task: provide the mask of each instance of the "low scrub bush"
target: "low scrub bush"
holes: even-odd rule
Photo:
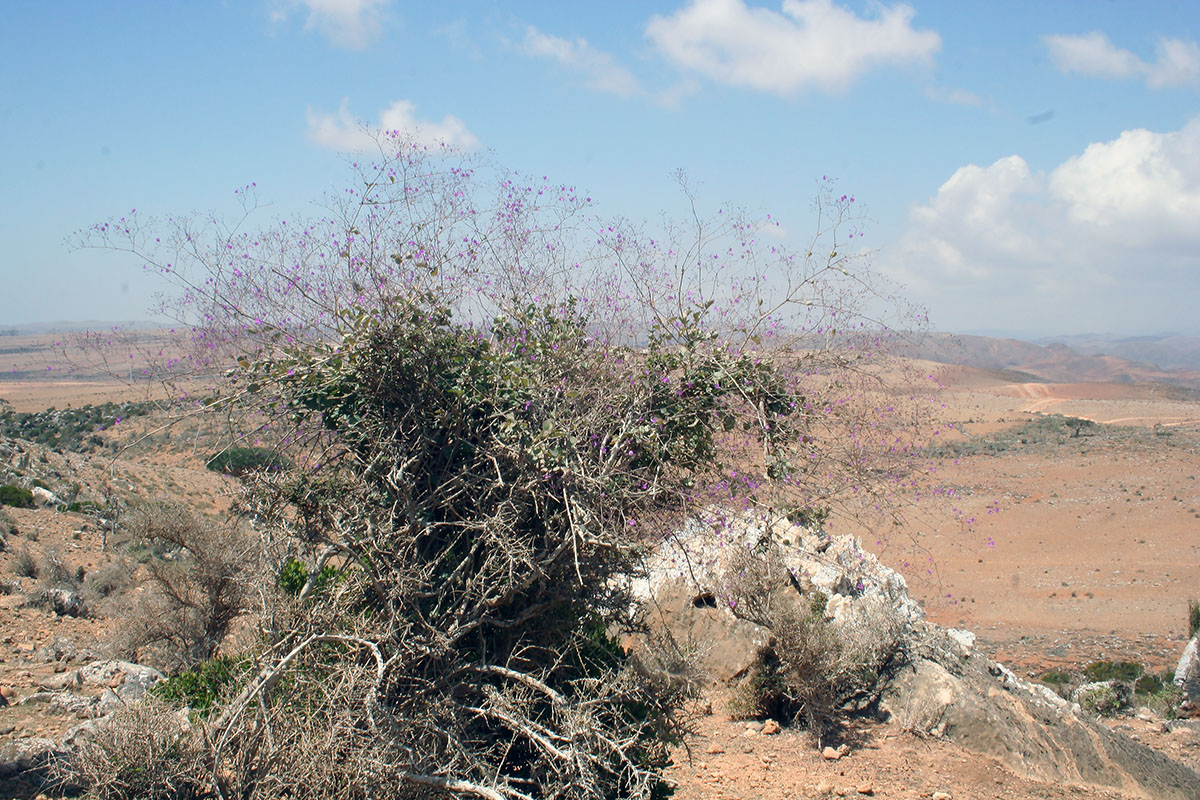
[[[1112,716],[1129,707],[1133,693],[1129,685],[1120,681],[1108,680],[1103,682],[1087,684],[1079,688],[1073,697],[1084,709],[1098,716]]]
[[[77,788],[93,800],[197,800],[212,796],[203,754],[205,750],[200,732],[190,728],[174,707],[152,698],[118,709],[107,724],[99,726],[94,735],[84,740],[70,759],[57,763],[58,781],[64,786]]]
[[[759,649],[750,673],[733,697],[732,710],[739,717],[770,717],[784,723],[801,722],[817,736],[818,745],[837,732],[846,716],[866,710],[878,699],[882,676],[904,660],[902,624],[892,609],[872,600],[861,601],[839,622],[826,618],[826,597],[818,592],[806,597],[797,593],[781,560],[772,552],[739,551],[727,567],[723,581],[729,594],[725,599],[735,616],[761,625],[771,635],[767,645]]]
[[[91,452],[104,445],[104,440],[96,433],[118,424],[123,420],[152,413],[158,406],[150,402],[107,402],[100,404],[88,404],[77,408],[51,409],[35,412],[15,412],[10,409],[0,410],[0,435],[27,440],[50,447],[81,452]]]
[[[39,574],[39,567],[37,559],[30,553],[28,549],[22,549],[17,553],[12,565],[13,572],[20,577],[38,578]]]
[[[1188,634],[1189,638],[1196,636],[1200,629],[1200,601],[1193,600],[1189,600],[1188,607]]]
[[[35,504],[32,490],[9,484],[0,486],[0,506],[10,506],[16,508],[33,508]]]
[[[154,686],[150,691],[155,697],[188,707],[203,716],[210,710],[218,699],[228,693],[229,688],[251,668],[249,662],[223,656],[199,664],[193,669],[183,671]]]
[[[255,595],[251,587],[257,567],[255,545],[236,524],[218,526],[200,521],[180,506],[153,502],[130,513],[126,528],[134,540],[143,544],[148,552],[162,554],[145,561],[149,579],[148,591],[140,599],[139,607],[125,619],[122,646],[130,654],[169,671],[191,668],[212,658],[236,618],[248,610]]]
[[[1099,660],[1088,664],[1083,670],[1083,674],[1086,679],[1093,682],[1112,681],[1119,681],[1125,683],[1131,683],[1139,679],[1144,674],[1145,670],[1143,666],[1135,662],[1123,661]]]
[[[232,447],[221,451],[208,459],[206,466],[209,470],[238,477],[242,477],[250,473],[259,471],[274,472],[281,472],[291,468],[291,462],[276,451],[266,447]]]

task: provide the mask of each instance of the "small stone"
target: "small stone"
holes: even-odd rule
[[[951,793],[944,791],[935,791],[931,796],[931,800],[953,800],[953,797]]]
[[[834,789],[834,785],[829,779],[823,779],[818,782],[815,788],[816,793],[823,796],[831,794]]]
[[[725,748],[718,743],[712,742],[706,749],[706,753],[712,755],[722,754],[725,753]]]
[[[764,722],[757,720],[751,720],[746,722],[744,726],[747,730],[758,731],[763,730],[764,726]]]
[[[756,737],[759,735],[757,731],[753,729],[747,729],[741,734],[745,737]]]
[[[850,749],[849,744],[843,743],[837,747],[837,753],[841,756],[845,756],[849,754]]]
[[[823,757],[827,760],[835,761],[840,759],[842,755],[838,750],[832,747],[826,746],[822,752]]]
[[[770,719],[765,722],[761,731],[763,735],[775,735],[779,734],[781,729],[779,724],[775,719]]]
[[[834,789],[834,794],[839,797],[845,797],[854,792],[854,789],[851,787],[846,787],[838,787]]]
[[[871,796],[875,793],[872,785],[868,783],[862,783],[857,786],[857,790],[858,794],[866,796]]]

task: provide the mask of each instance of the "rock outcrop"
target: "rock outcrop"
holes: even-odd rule
[[[710,645],[708,665],[715,679],[731,683],[743,675],[768,633],[736,617],[721,602],[724,567],[737,548],[774,548],[794,578],[793,585],[798,592],[820,591],[827,596],[826,615],[835,625],[847,624],[885,605],[903,621],[905,659],[886,676],[876,709],[916,736],[942,739],[999,759],[1017,774],[1046,781],[1104,786],[1156,800],[1193,800],[1200,797],[1200,775],[1155,750],[1101,724],[1078,704],[1064,699],[1044,685],[1024,681],[1007,668],[977,653],[972,632],[942,628],[927,621],[901,575],[886,567],[850,537],[833,537],[780,520],[751,518],[699,522],[680,533],[651,559],[645,584],[635,588],[659,610],[660,620],[676,633]],[[1176,682],[1196,681],[1200,676],[1195,638],[1189,646],[1191,668],[1181,665]]]

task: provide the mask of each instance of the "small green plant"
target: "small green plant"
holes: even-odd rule
[[[32,508],[35,506],[32,491],[15,485],[7,484],[0,487],[0,506],[10,506],[16,508]]]
[[[85,514],[97,513],[101,510],[102,506],[94,501],[75,501],[59,506],[57,510],[61,512]]]
[[[1134,684],[1134,690],[1137,695],[1152,695],[1161,691],[1164,687],[1164,681],[1161,676],[1153,674],[1145,674],[1136,680]]]
[[[1071,673],[1064,670],[1049,670],[1042,673],[1038,680],[1052,686],[1059,687],[1070,683],[1072,679]]]
[[[1189,638],[1196,636],[1200,629],[1200,601],[1194,600],[1189,600],[1188,607],[1188,632]]]
[[[1129,687],[1117,681],[1109,681],[1082,686],[1075,694],[1075,700],[1086,710],[1098,716],[1112,716],[1129,705],[1130,695]]]
[[[1145,671],[1141,665],[1134,662],[1122,661],[1099,660],[1089,664],[1084,668],[1083,673],[1087,680],[1092,682],[1119,681],[1126,683],[1131,683],[1141,678]]]
[[[208,459],[206,466],[209,470],[238,477],[257,471],[279,472],[289,470],[292,466],[291,462],[272,449],[263,447],[232,447],[221,451]]]
[[[228,686],[249,669],[249,663],[226,656],[220,656],[202,663],[192,670],[184,671],[154,686],[150,691],[155,697],[188,706],[202,716],[206,715]]]

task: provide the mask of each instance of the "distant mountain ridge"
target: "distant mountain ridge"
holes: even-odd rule
[[[1036,342],[969,335],[933,333],[921,338],[902,351],[905,355],[942,363],[996,370],[1017,370],[1047,381],[1062,383],[1087,382],[1142,383],[1157,382],[1200,390],[1200,338],[1178,336],[1109,338],[1090,334],[1076,337],[1053,337]]]
[[[1087,355],[1108,355],[1135,362],[1151,364],[1163,369],[1200,370],[1200,338],[1174,334],[1150,336],[1115,337],[1093,334],[1050,337],[1034,340],[1038,344],[1064,344],[1079,353]]]

